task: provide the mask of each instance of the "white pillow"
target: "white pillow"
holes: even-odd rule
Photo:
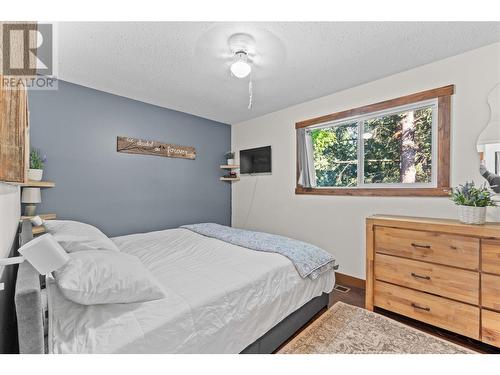
[[[101,250],[81,251],[70,254],[70,260],[61,268],[53,273],[59,289],[66,298],[74,302],[85,305],[117,303],[129,303],[154,300],[164,298],[165,294],[162,287],[156,279],[137,257],[120,252]]]
[[[44,220],[44,226],[54,237],[65,250],[69,253],[78,251],[95,250],[108,250],[119,251],[118,247],[103,233],[97,228],[91,225],[80,222],[67,220]]]

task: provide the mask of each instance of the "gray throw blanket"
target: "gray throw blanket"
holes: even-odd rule
[[[315,279],[323,272],[339,268],[335,263],[335,258],[328,252],[316,246],[286,237],[277,235],[240,229],[234,228],[212,223],[200,223],[202,224],[185,225],[181,227],[192,231],[199,234],[253,250],[280,254],[291,260],[301,277]]]

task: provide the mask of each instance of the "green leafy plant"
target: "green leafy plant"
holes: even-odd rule
[[[225,158],[228,159],[234,159],[235,155],[235,153],[231,151],[229,151],[225,153]]]
[[[496,202],[492,198],[493,195],[488,189],[485,185],[478,187],[476,187],[473,181],[472,182],[468,182],[464,185],[460,185],[456,188],[452,189],[451,196],[452,201],[458,205],[479,207],[496,206]]]
[[[40,153],[40,150],[36,149],[32,149],[30,153],[30,168],[33,169],[43,169],[46,161],[46,156],[42,156]]]
[[[430,183],[432,178],[432,107],[428,107],[420,109],[373,117],[364,121],[361,127],[363,134],[358,134],[358,121],[349,121],[328,127],[310,130],[313,147],[314,163],[317,186],[322,187],[349,187],[358,185],[358,174],[363,173],[360,180],[367,184],[380,184],[403,183],[408,169],[415,169],[414,181],[406,181],[410,183]],[[362,141],[364,154],[364,164],[362,169],[358,164],[358,150]],[[412,119],[411,129],[404,130],[403,125],[408,119]],[[412,142],[412,147],[403,147],[406,138]]]

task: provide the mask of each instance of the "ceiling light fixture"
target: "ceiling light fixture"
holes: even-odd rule
[[[238,79],[243,79],[248,77],[248,109],[251,109],[253,105],[253,85],[252,80],[254,59],[256,55],[254,38],[250,35],[243,33],[238,33],[230,36],[228,40],[228,44],[231,52],[232,58],[230,65],[231,74]]]
[[[230,69],[232,74],[236,77],[240,79],[244,78],[250,74],[251,70],[251,66],[248,61],[248,55],[246,51],[240,50],[235,53],[236,61],[234,61],[231,65]]]

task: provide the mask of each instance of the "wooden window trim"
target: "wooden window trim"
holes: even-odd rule
[[[454,93],[454,84],[424,91],[393,99],[356,108],[330,114],[298,122],[294,126],[298,129],[351,117],[357,116],[423,101],[438,98],[438,116],[437,175],[437,186],[430,188],[364,188],[305,188],[298,185],[299,175],[298,159],[296,160],[297,170],[295,194],[324,195],[367,196],[415,196],[438,197],[448,196],[450,191],[450,140],[451,118],[451,97]]]

